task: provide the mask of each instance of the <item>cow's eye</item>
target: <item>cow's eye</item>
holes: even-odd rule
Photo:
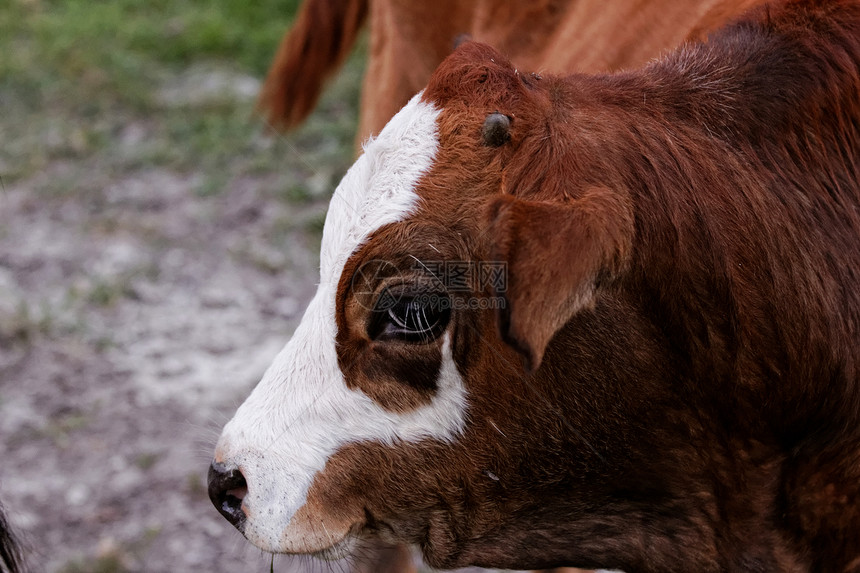
[[[434,340],[445,331],[451,316],[451,300],[447,295],[433,294],[423,294],[415,296],[406,295],[398,296],[387,289],[380,294],[373,311],[368,330],[369,336],[375,340],[396,340],[413,343],[428,343]]]

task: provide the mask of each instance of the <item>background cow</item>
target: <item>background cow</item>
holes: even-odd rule
[[[362,96],[358,144],[379,130],[412,96],[425,86],[432,72],[451,51],[456,40],[466,35],[496,47],[518,67],[543,73],[580,72],[602,72],[638,66],[689,39],[700,38],[763,0],[700,0],[692,3],[672,0],[542,0],[534,2],[510,2],[506,0],[479,0],[468,2],[453,0],[306,0],[290,33],[286,35],[274,60],[260,98],[260,105],[272,125],[288,129],[302,122],[315,105],[324,82],[346,58],[366,20],[370,20],[370,49]]]
[[[847,0],[796,0],[763,8],[704,43],[688,45],[637,71],[613,75],[553,77],[518,72],[501,54],[482,44],[466,43],[439,67],[426,88],[390,121],[346,175],[332,199],[322,242],[320,286],[295,334],[221,435],[210,474],[210,494],[220,511],[263,550],[333,556],[348,552],[365,535],[418,544],[431,566],[549,567],[563,565],[615,567],[629,571],[855,571],[860,569],[860,385],[857,347],[860,307],[860,4]],[[505,264],[506,279],[451,288],[446,269],[464,263]],[[493,311],[472,301],[503,300]]]
[[[7,573],[16,573],[22,570],[22,560],[19,548],[11,532],[1,505],[0,508],[0,571]]]

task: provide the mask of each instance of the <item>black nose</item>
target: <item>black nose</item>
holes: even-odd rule
[[[227,471],[223,464],[213,462],[209,468],[208,477],[208,491],[210,499],[221,514],[231,523],[241,531],[246,517],[242,507],[242,501],[247,493],[247,484],[241,472],[237,469]]]

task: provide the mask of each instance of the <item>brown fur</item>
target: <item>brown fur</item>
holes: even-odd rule
[[[421,208],[411,219],[382,228],[353,256],[342,276],[337,312],[339,361],[373,371],[374,349],[363,333],[370,312],[347,304],[351,273],[370,258],[485,261],[502,256],[510,274],[504,311],[458,310],[449,325],[454,358],[469,393],[469,424],[456,444],[351,444],[334,455],[307,495],[315,517],[394,542],[418,543],[430,565],[446,568],[473,565],[510,568],[571,566],[620,568],[628,573],[682,571],[857,572],[860,561],[860,374],[857,369],[860,310],[860,3],[850,0],[795,0],[762,8],[703,43],[690,44],[637,71],[601,76],[539,77],[518,72],[499,52],[478,43],[465,43],[434,72],[423,98],[442,109],[436,163],[420,183]],[[509,142],[497,148],[482,144],[483,118],[496,111],[512,118]],[[438,364],[437,342],[401,351],[398,361]],[[388,376],[379,396],[434,393]],[[372,377],[360,376],[349,382],[364,390]],[[415,408],[419,400],[394,403],[397,410]]]
[[[389,545],[376,543],[363,550],[359,560],[351,570],[354,573],[410,573],[417,572],[417,568],[414,566],[411,551],[403,545]]]
[[[560,206],[554,203],[517,200],[510,196],[503,196],[491,204],[489,236],[495,239],[489,259],[506,261],[510,279],[504,293],[511,305],[500,311],[500,328],[504,340],[522,352],[526,359],[526,369],[531,373],[540,366],[546,346],[554,335],[574,313],[593,305],[594,294],[599,282],[610,280],[622,270],[629,256],[633,234],[633,218],[627,198],[607,189],[593,189],[585,192],[581,197]],[[576,258],[566,265],[540,265],[547,253],[564,252],[571,245],[577,245]]]
[[[463,36],[492,45],[521,67],[543,73],[573,72],[602,72],[638,66],[689,39],[700,38],[764,0],[701,0],[694,2],[670,0],[543,0],[528,2],[511,2],[507,0],[478,0],[470,2],[451,0],[306,0],[293,28],[285,38],[271,67],[258,105],[272,125],[288,129],[300,123],[313,108],[326,78],[330,77],[351,49],[366,13],[369,13],[370,41],[369,60],[365,75],[357,142],[379,131],[410,97],[424,87],[436,67]]]

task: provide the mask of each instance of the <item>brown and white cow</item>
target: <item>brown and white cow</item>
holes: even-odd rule
[[[642,571],[860,571],[860,1],[793,0],[756,11],[702,43],[688,45],[639,70],[611,75],[554,77],[519,72],[495,50],[475,42],[462,45],[366,148],[334,193],[322,240],[320,286],[295,334],[224,430],[210,474],[210,494],[217,507],[256,545],[267,551],[337,557],[366,537],[416,544],[434,567],[544,568],[564,565]],[[461,280],[461,268],[506,270],[503,282],[491,273]]]
[[[288,129],[302,122],[314,107],[325,81],[344,61],[367,20],[370,34],[367,68],[364,79],[357,142],[379,131],[414,94],[425,86],[433,71],[451,51],[456,39],[467,36],[495,47],[519,67],[544,73],[604,72],[639,66],[689,39],[700,38],[765,0],[531,0],[527,2],[501,0],[304,0],[293,27],[283,40],[271,66],[259,101],[271,125]]]

